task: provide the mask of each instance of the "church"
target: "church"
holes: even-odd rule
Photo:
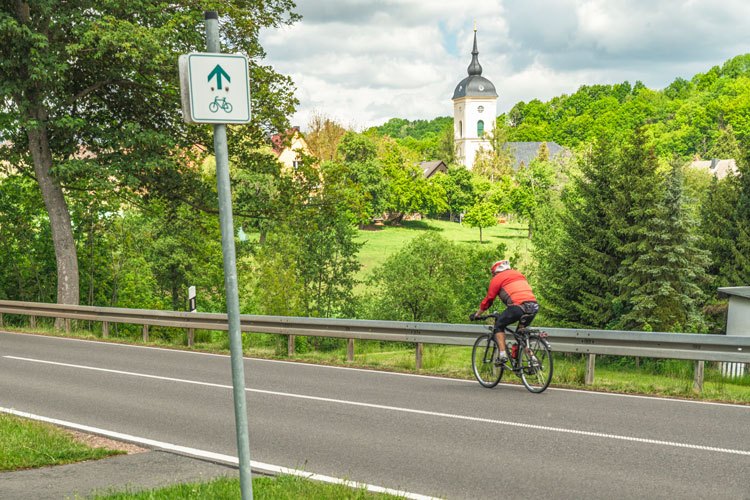
[[[491,81],[482,76],[482,68],[478,59],[477,36],[475,29],[471,62],[468,68],[468,76],[461,80],[456,87],[452,98],[454,106],[454,142],[457,162],[471,169],[480,147],[486,150],[491,148],[487,134],[493,132],[496,123],[498,94],[495,87]],[[506,143],[506,147],[511,150],[515,157],[515,170],[521,165],[527,165],[536,155],[541,142],[514,142]],[[553,142],[547,142],[550,158],[566,154],[565,149]]]

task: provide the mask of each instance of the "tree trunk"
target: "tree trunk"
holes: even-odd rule
[[[61,186],[51,172],[52,164],[52,159],[45,122],[47,117],[45,110],[40,106],[33,110],[35,116],[37,127],[27,129],[30,151],[33,158],[35,173],[49,217],[57,267],[57,304],[79,305],[79,274],[75,243],[72,230],[71,219]],[[60,320],[56,320],[56,328],[61,326]]]

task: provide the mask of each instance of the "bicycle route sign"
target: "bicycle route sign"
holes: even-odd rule
[[[191,53],[179,56],[179,64],[183,117],[187,123],[237,124],[250,122],[251,117],[248,61],[244,55],[236,54],[204,53]]]

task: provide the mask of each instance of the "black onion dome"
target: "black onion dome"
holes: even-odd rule
[[[481,76],[482,72],[482,68],[478,60],[478,51],[477,47],[476,30],[474,36],[474,41],[472,53],[472,60],[467,70],[469,75],[458,84],[454,92],[453,99],[465,97],[498,97],[495,87],[489,80]]]

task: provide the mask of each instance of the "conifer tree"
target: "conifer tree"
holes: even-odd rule
[[[730,222],[734,228],[727,245],[729,251],[728,260],[720,267],[720,272],[728,286],[743,286],[750,285],[750,140],[744,144],[742,157],[738,163],[739,175],[730,177],[730,182],[734,187],[736,195],[736,201]]]
[[[646,207],[633,211],[634,215],[640,214],[641,220],[635,219],[638,229],[635,233],[635,239],[626,246],[631,250],[622,263],[617,278],[618,283],[622,288],[621,300],[628,305],[629,311],[619,319],[618,326],[627,329],[669,331],[701,330],[704,324],[699,309],[704,297],[699,283],[707,281],[708,253],[697,248],[696,223],[683,205],[683,192],[681,171],[674,165],[668,178],[660,200],[651,208]]]
[[[612,302],[615,292],[611,279],[617,269],[617,254],[609,228],[611,215],[614,210],[615,194],[612,189],[612,178],[616,170],[616,160],[610,140],[603,135],[594,144],[591,150],[582,156],[580,167],[581,174],[564,194],[562,208],[554,213],[546,213],[540,216],[540,229],[534,241],[535,247],[534,253],[539,263],[537,289],[546,317],[562,325],[589,327],[602,327],[608,324],[612,318]]]

